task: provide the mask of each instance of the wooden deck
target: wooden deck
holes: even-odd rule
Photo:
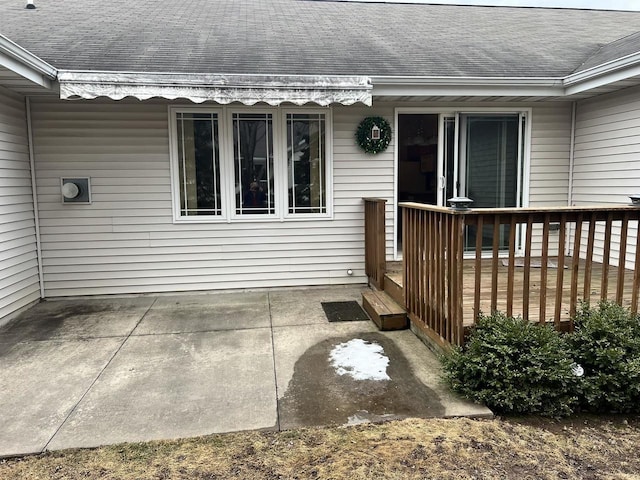
[[[409,319],[440,346],[463,345],[468,326],[473,324],[479,313],[501,312],[536,322],[552,322],[558,330],[573,329],[570,321],[583,299],[593,305],[604,298],[629,307],[633,314],[638,312],[640,301],[640,235],[635,234],[640,228],[640,209],[636,205],[564,207],[470,209],[454,209],[414,203],[401,203],[403,218],[402,244],[403,248],[404,303]],[[385,272],[393,268],[382,261],[384,210],[379,208],[364,211],[368,217],[378,214],[377,229],[367,229],[365,236],[365,255],[372,268],[366,269],[371,281],[385,289]],[[632,265],[632,270],[623,269]]]
[[[578,298],[594,304],[603,298],[615,301],[618,279],[622,277],[623,285],[622,305],[627,307],[631,305],[634,271],[625,269],[623,276],[619,277],[618,267],[613,266],[608,267],[607,294],[602,296],[603,265],[599,263],[592,263],[591,283],[585,295],[585,262],[581,261],[578,267]],[[474,310],[475,272],[475,259],[464,260],[463,273],[463,318],[465,327],[473,325],[476,317]],[[533,266],[530,274],[529,307],[528,317],[531,321],[540,322],[541,269]],[[480,311],[486,314],[490,313],[491,309],[492,259],[482,259]],[[556,297],[557,273],[557,260],[551,257],[548,262],[546,297],[548,302],[543,317],[546,321],[553,321],[553,301]],[[573,264],[570,258],[566,258],[563,278],[561,316],[562,321],[570,320],[570,300]],[[507,308],[508,259],[504,259],[504,266],[502,260],[498,269],[498,284],[497,309],[502,312],[506,312]],[[524,268],[516,266],[514,276],[513,316],[523,316],[523,298]],[[403,279],[402,266],[400,262],[389,262],[387,276],[402,286]],[[540,264],[540,258],[532,258],[532,265]],[[516,265],[523,259],[517,257]]]
[[[604,269],[601,263],[592,263],[591,282],[585,292],[585,261],[579,261],[577,279],[578,299],[587,301],[593,304],[602,299],[616,300],[618,278],[623,282],[622,306],[631,306],[633,280],[634,274],[632,270],[624,270],[622,277],[618,276],[618,267],[608,266],[607,283],[603,290],[602,280]],[[532,267],[530,271],[530,280],[528,318],[532,321],[553,321],[557,286],[558,268],[550,265],[557,265],[556,259],[550,258],[548,263],[546,289],[541,283],[541,268]],[[463,272],[463,312],[465,325],[472,325],[477,314],[473,307],[473,295],[475,284],[475,261],[464,261]],[[561,320],[569,320],[570,314],[571,285],[573,281],[572,262],[570,258],[566,258],[562,284]],[[491,266],[491,259],[482,259],[480,312],[490,314]],[[516,266],[514,275],[513,316],[524,316],[523,299],[525,297],[523,289],[524,268]],[[497,311],[507,312],[507,289],[508,267],[501,262],[498,271],[498,282]],[[540,305],[541,292],[545,292],[547,304],[543,309]],[[532,265],[540,264],[540,259],[533,258]]]

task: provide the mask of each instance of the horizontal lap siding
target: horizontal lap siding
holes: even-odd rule
[[[538,104],[532,109],[529,205],[533,207],[555,207],[568,205],[570,149],[571,139],[571,124],[572,108],[570,103],[563,103],[551,102],[544,104]],[[542,227],[534,227],[532,241],[532,248],[535,255],[541,254],[542,247]],[[559,234],[551,231],[549,238],[549,254],[557,254]]]
[[[612,94],[605,95],[582,101],[578,105],[577,112],[574,173],[573,178],[573,202],[577,205],[618,205],[630,203],[628,195],[640,193],[640,88],[634,87]],[[632,269],[637,231],[637,226],[633,224],[629,231],[627,267]],[[620,240],[619,229],[614,227],[612,234],[612,262],[617,263]],[[603,241],[602,237],[604,229],[602,227],[596,242],[596,254],[601,258]]]
[[[37,100],[32,105],[45,286],[48,296],[84,295],[333,284],[364,282],[364,255],[363,196],[382,196],[393,199],[393,148],[380,156],[367,156],[358,150],[352,135],[359,121],[373,112],[392,120],[393,109],[335,108],[333,116],[334,134],[334,220],[174,225],[172,219],[167,106],[159,103],[107,102],[65,102],[54,100]],[[63,205],[60,200],[60,180],[62,176],[91,176],[93,204],[89,205]],[[388,206],[388,236],[391,241],[392,209]],[[347,269],[354,269],[354,276],[347,276]]]
[[[25,104],[24,99],[0,88],[0,325],[16,311],[39,299],[40,295],[37,262],[34,214],[28,147]]]
[[[378,156],[365,154],[355,145],[354,134],[359,122],[366,116],[381,115],[393,125],[395,104],[380,102],[373,108],[354,106],[333,108],[333,184],[334,220],[173,225],[172,220],[167,105],[162,103],[114,102],[67,102],[39,99],[32,104],[45,285],[47,296],[130,293],[331,284],[364,282],[364,211],[362,197],[386,198],[387,258],[393,258],[394,186],[394,144]],[[566,205],[567,198],[570,116],[570,107],[566,104],[553,103],[533,106],[530,204],[535,205]],[[60,198],[60,180],[62,176],[91,176],[93,205],[62,205]],[[354,269],[354,276],[347,276],[347,269]]]
[[[337,150],[333,157],[340,159],[337,163],[341,168],[334,168],[335,182],[341,185],[340,190],[333,192],[337,202],[342,192],[351,192],[350,206],[357,214],[354,219],[362,236],[364,231],[364,206],[362,198],[367,197],[387,199],[385,224],[386,236],[386,255],[388,260],[392,260],[394,256],[393,245],[393,235],[395,210],[394,197],[394,146],[393,139],[385,151],[374,155],[363,152],[355,141],[355,132],[360,122],[365,118],[371,116],[380,116],[386,119],[393,128],[394,122],[394,107],[383,104],[374,108],[358,107],[346,107],[342,106],[334,108],[334,150]],[[360,247],[364,253],[364,245],[363,240]]]
[[[531,137],[530,200],[530,206],[566,206],[568,201],[569,166],[571,135],[571,105],[566,103],[548,103],[534,106],[532,113]]]

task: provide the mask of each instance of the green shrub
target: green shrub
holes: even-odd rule
[[[579,379],[572,373],[573,361],[569,353],[565,338],[551,327],[536,325],[526,321],[496,313],[490,316],[481,316],[464,349],[458,349],[443,359],[445,377],[452,389],[473,400],[485,404],[496,413],[533,413],[551,416],[561,416],[570,414],[577,403],[576,388]]]
[[[576,362],[584,368],[584,375],[581,384],[581,408],[593,412],[640,412],[640,319],[630,314],[629,310],[611,302],[600,302],[594,309],[583,303],[576,316],[574,333],[567,337]]]

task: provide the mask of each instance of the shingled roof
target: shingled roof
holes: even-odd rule
[[[617,52],[640,50],[638,37],[627,37],[640,30],[640,12],[634,12],[381,3],[338,2],[309,0],[36,0],[36,10],[25,9],[22,0],[0,0],[0,32],[58,69],[98,71],[320,75],[506,77],[563,77],[583,67],[588,59],[609,58]],[[632,40],[611,52],[602,48],[624,37]]]
[[[640,52],[640,32],[638,32],[627,36],[609,44],[603,46],[586,60],[575,72],[579,72],[587,70],[594,67]]]

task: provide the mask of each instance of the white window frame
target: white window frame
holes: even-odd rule
[[[225,122],[222,108],[209,108],[169,106],[169,134],[170,156],[171,190],[174,223],[227,222],[227,210],[225,203],[227,195],[227,187],[225,166],[222,140],[225,134]],[[180,186],[179,164],[179,153],[178,149],[180,145],[177,135],[177,113],[216,113],[218,122],[218,139],[219,143],[218,148],[220,171],[220,179],[221,215],[195,215],[189,216],[181,214],[180,200],[182,193]]]
[[[283,109],[281,119],[282,130],[283,148],[281,156],[283,163],[281,170],[282,174],[284,202],[284,219],[289,220],[321,219],[322,218],[329,219],[333,217],[333,163],[332,159],[333,145],[333,140],[332,113],[331,109],[306,109]],[[326,213],[289,213],[288,184],[288,172],[286,118],[288,114],[314,115],[323,114],[325,118],[325,180],[324,178],[325,191]]]
[[[169,146],[173,224],[284,222],[318,220],[333,220],[333,111],[331,107],[319,108],[218,106],[169,105],[168,109],[169,125]],[[177,113],[215,113],[218,117],[219,161],[220,167],[221,215],[181,215],[180,201],[181,195],[179,173],[179,142],[177,136]],[[271,114],[273,131],[274,177],[274,192],[275,214],[236,214],[235,197],[235,172],[233,144],[233,117],[234,113],[247,114]],[[286,128],[286,118],[287,114],[323,114],[325,118],[325,150],[326,154],[325,179],[325,186],[326,213],[289,213],[288,196],[288,176]]]
[[[518,177],[521,189],[519,196],[521,200],[521,207],[528,207],[530,199],[530,178],[533,108],[520,106],[490,107],[469,107],[462,104],[451,104],[435,107],[396,107],[394,113],[395,128],[394,133],[394,205],[398,205],[398,176],[399,146],[398,130],[399,114],[439,114],[438,124],[439,128],[437,199],[438,205],[444,206],[446,201],[441,192],[444,187],[442,183],[444,164],[444,152],[440,145],[444,145],[442,137],[443,133],[444,117],[456,117],[455,125],[457,130],[459,126],[459,114],[520,114],[525,121],[525,131],[518,134],[525,133],[524,151],[520,152],[522,156],[522,163],[519,167]],[[398,251],[398,220],[395,208],[394,212],[393,231],[393,244],[394,260],[400,260],[401,256]],[[455,165],[459,164],[458,142],[456,141],[455,150]],[[456,140],[458,137],[460,132],[456,132]],[[516,254],[521,254],[520,249]]]
[[[278,177],[277,157],[280,150],[281,134],[278,124],[278,111],[274,108],[231,107],[226,109],[225,122],[227,129],[227,134],[223,143],[225,148],[223,158],[228,165],[229,177],[224,177],[230,191],[227,200],[227,210],[230,214],[230,219],[235,222],[243,221],[279,220],[282,217],[280,211],[282,207],[281,190],[281,186]],[[247,213],[243,214],[235,213],[239,205],[236,205],[235,178],[235,165],[233,139],[233,114],[238,114],[271,115],[273,138],[272,150],[274,159],[273,163],[274,189],[274,213],[259,213],[251,214]]]

